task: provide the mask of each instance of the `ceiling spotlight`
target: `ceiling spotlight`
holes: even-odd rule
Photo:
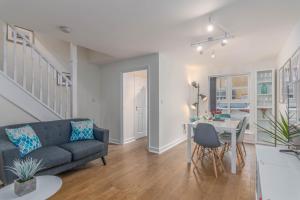
[[[214,52],[211,53],[211,58],[213,58],[213,60],[216,56]]]
[[[228,44],[228,40],[227,39],[223,39],[221,43],[222,46],[226,46],[224,45]]]
[[[204,49],[203,48],[202,46],[197,46],[197,51],[200,52]]]
[[[61,29],[59,30],[67,34],[71,33],[71,28],[67,26],[60,26],[57,28]]]
[[[210,32],[212,32],[214,29],[214,25],[210,23],[207,27],[207,31]]]
[[[214,26],[212,22],[211,17],[209,17],[209,24],[207,26],[207,30],[208,32],[212,32],[214,30]]]

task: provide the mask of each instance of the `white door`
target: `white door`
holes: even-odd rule
[[[147,78],[145,77],[135,76],[135,88],[134,86],[135,95],[135,138],[139,138],[144,137],[147,135]]]

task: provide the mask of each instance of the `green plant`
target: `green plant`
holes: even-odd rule
[[[270,126],[267,127],[257,124],[257,127],[263,131],[275,141],[275,145],[278,142],[285,145],[292,146],[293,146],[293,144],[292,139],[296,137],[300,136],[300,131],[296,126],[288,124],[291,117],[286,111],[285,113],[285,117],[281,112],[279,118],[280,119],[277,119],[273,116],[266,116],[270,125]],[[266,141],[264,141],[270,143],[272,142]]]
[[[42,169],[42,160],[38,160],[30,158],[27,158],[23,160],[16,160],[13,162],[13,166],[11,166],[7,167],[7,171],[8,170],[15,174],[18,178],[18,182],[25,182],[33,178],[36,173],[41,169]]]

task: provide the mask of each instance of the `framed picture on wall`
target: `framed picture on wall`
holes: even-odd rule
[[[299,48],[294,54],[291,59],[291,81],[293,82],[299,80],[300,70],[300,53]]]
[[[64,78],[60,78],[60,76],[58,72],[57,73],[56,77],[57,81],[57,85],[60,86],[66,86],[66,79]],[[66,72],[62,72],[63,75],[70,80],[71,80],[71,73]],[[71,85],[68,85],[69,88]]]
[[[284,95],[283,97],[284,89],[284,83],[283,85],[284,81],[284,69],[282,66],[279,70],[279,99],[280,103],[283,103],[284,101]]]
[[[285,103],[287,102],[288,92],[288,86],[291,81],[291,59],[289,59],[283,67],[283,102]]]
[[[31,42],[33,45],[34,41],[34,32],[31,30],[30,30],[20,27],[15,26],[15,29],[19,32],[23,34],[27,40]],[[7,26],[7,40],[11,42],[14,42],[14,32],[12,28],[8,25]],[[18,33],[16,35],[16,43],[21,44],[23,44],[23,40],[22,36]]]

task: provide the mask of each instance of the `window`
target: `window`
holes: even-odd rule
[[[215,89],[211,88],[210,92],[211,102],[211,111],[215,110],[220,111],[224,114],[230,114],[232,119],[240,120],[245,116],[249,116],[250,110],[249,86],[249,75],[245,74],[245,75],[218,76],[209,79],[211,81],[210,85],[212,88],[215,84]],[[216,83],[211,83],[214,82]]]
[[[227,99],[227,79],[222,77],[216,79],[216,99],[219,101],[223,101]]]

